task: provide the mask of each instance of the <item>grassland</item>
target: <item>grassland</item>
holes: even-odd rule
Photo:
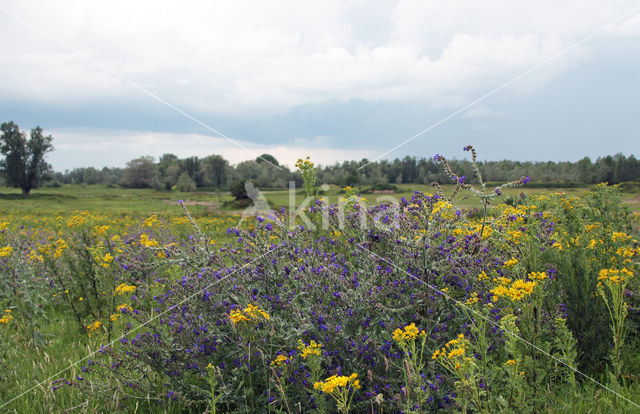
[[[160,191],[149,189],[127,189],[98,185],[85,186],[77,185],[66,185],[61,187],[36,189],[28,196],[22,195],[18,189],[0,187],[0,213],[19,216],[70,214],[76,211],[86,211],[113,216],[143,217],[153,214],[162,214],[172,216],[182,216],[182,211],[177,204],[177,200],[185,200],[193,216],[203,216],[215,214],[237,214],[243,210],[223,206],[223,202],[234,200],[228,192],[199,191],[187,193]],[[433,187],[425,185],[400,185],[397,192],[393,194],[363,194],[364,199],[372,203],[392,197],[398,199],[403,197],[410,199],[415,190],[427,193],[434,191]],[[579,195],[588,188],[529,189],[525,187],[521,188],[509,188],[504,191],[504,197],[519,197],[521,193],[533,195],[557,192],[563,192],[569,195]],[[272,208],[289,207],[290,201],[289,190],[266,190],[263,193]],[[461,208],[473,208],[479,206],[477,199],[463,192],[455,199],[455,204]],[[336,203],[344,196],[339,186],[331,185],[328,191],[321,194],[330,203]],[[623,201],[629,204],[633,211],[640,211],[640,203],[636,198],[640,194],[630,193],[622,193]],[[299,206],[305,198],[303,189],[296,190],[295,206]],[[453,186],[445,185],[442,190],[447,196],[451,191]]]
[[[0,297],[0,311],[4,308],[11,310],[11,323],[0,326],[1,352],[0,377],[6,385],[0,393],[0,403],[11,400],[24,391],[30,391],[5,407],[12,412],[55,412],[57,406],[73,412],[97,412],[109,409],[116,409],[131,412],[188,412],[184,402],[167,399],[161,380],[157,382],[159,394],[135,394],[140,402],[125,401],[128,393],[116,389],[121,383],[106,380],[96,374],[97,381],[91,382],[91,387],[105,386],[106,392],[96,387],[88,390],[79,384],[78,377],[91,377],[87,358],[108,341],[124,332],[124,314],[112,327],[109,321],[115,306],[123,300],[133,305],[131,297],[117,296],[113,292],[118,283],[138,284],[137,294],[143,299],[138,301],[142,313],[146,318],[155,315],[154,300],[166,283],[167,289],[184,275],[185,270],[177,268],[171,256],[182,257],[171,247],[177,240],[187,258],[197,245],[189,245],[193,231],[176,200],[184,200],[189,210],[214,246],[230,241],[247,253],[244,264],[257,257],[261,250],[254,248],[261,242],[263,248],[278,240],[284,240],[284,234],[274,238],[273,233],[264,227],[256,234],[264,234],[264,239],[250,239],[247,233],[240,238],[226,233],[227,228],[235,226],[242,210],[222,206],[224,202],[233,200],[230,194],[206,191],[189,193],[164,192],[147,189],[134,190],[102,186],[64,186],[34,190],[30,196],[23,196],[16,189],[0,188],[0,224],[7,221],[6,232],[0,232],[1,245],[14,246],[5,257],[2,270],[5,294]],[[584,287],[587,273],[596,278],[600,269],[611,265],[609,253],[601,253],[601,262],[592,263],[592,248],[575,243],[571,233],[561,237],[565,250],[548,247],[560,245],[537,240],[535,235],[544,234],[531,228],[523,229],[518,221],[511,222],[504,208],[495,206],[497,215],[504,214],[502,225],[509,230],[502,235],[498,225],[487,246],[496,250],[493,266],[502,272],[504,258],[518,257],[516,277],[525,277],[530,270],[541,271],[550,263],[556,263],[548,269],[557,269],[563,278],[545,281],[545,289],[535,289],[530,301],[523,304],[531,307],[549,301],[551,311],[570,303],[564,293],[575,287],[576,292]],[[617,409],[621,413],[633,405],[622,405],[594,383],[586,381],[577,388],[562,380],[549,380],[543,385],[541,378],[527,378],[527,387],[538,400],[532,407],[554,407],[560,410],[573,410],[584,413],[601,404],[600,412]],[[587,214],[599,208],[578,207],[580,196],[587,188],[528,189],[524,187],[504,191],[504,199],[512,198],[518,200],[521,193],[550,212],[551,221],[562,222],[568,232],[572,221],[580,225],[581,239],[599,239],[584,229],[598,229],[596,221],[586,221]],[[383,236],[384,245],[380,245],[377,255],[385,255],[388,251],[396,266],[404,268],[418,255],[408,255],[403,244],[431,231],[434,236],[440,232],[451,235],[464,231],[471,235],[477,228],[477,222],[451,222],[457,218],[453,217],[440,222],[437,228],[415,228],[408,222],[403,225],[401,234],[390,233]],[[594,369],[597,380],[611,385],[633,401],[640,399],[639,360],[632,351],[640,342],[637,332],[638,316],[634,312],[626,322],[630,329],[624,350],[626,369],[622,382],[608,382],[608,374]],[[530,357],[526,348],[506,352],[501,345],[496,347],[496,358],[502,358],[499,363],[487,368],[493,370],[495,384],[508,390],[524,386],[519,376],[513,375],[513,383],[503,384],[505,360],[518,353],[522,359],[513,358],[521,363],[530,365],[522,370],[545,369],[557,376],[558,369],[544,363],[537,355]],[[346,234],[330,231],[322,239],[336,238],[337,245],[328,242],[320,248],[328,252],[350,252],[363,255],[344,267],[354,266],[358,273],[365,272],[384,279],[388,277],[377,260],[363,267],[371,257],[352,247]],[[277,308],[267,308],[271,302],[258,295],[256,303],[268,311],[281,324],[265,330],[264,335],[273,335],[273,328],[282,340],[282,350],[295,348],[297,338],[292,335],[298,325],[314,326],[307,321],[295,320],[288,309],[279,316]],[[327,291],[322,289],[300,296],[301,307],[317,307],[316,312],[324,312],[327,320],[334,318],[334,311],[325,309],[323,304],[333,300],[336,296],[322,297]],[[300,249],[280,258],[283,267],[292,268],[309,259],[302,247],[313,246],[318,249],[317,239],[308,239],[301,233],[297,236]],[[390,197],[410,199],[414,191],[433,192],[432,186],[400,186],[396,194],[364,194],[364,202],[374,204]],[[393,300],[386,302],[391,295],[396,295],[408,309],[414,306],[414,297],[401,288],[401,284],[387,285],[389,296],[381,297],[379,306],[387,308],[394,306],[402,307]],[[365,296],[354,299],[346,308],[361,307],[360,313],[371,312],[371,318],[377,318],[375,326],[391,323],[384,312],[377,312],[363,301]],[[289,207],[289,192],[285,190],[263,192],[272,208]],[[609,339],[608,321],[607,317],[598,319],[602,326],[594,337],[584,336],[585,339],[607,347]],[[246,297],[252,297],[253,293],[248,286],[270,293],[269,289],[276,288],[271,281],[256,279],[248,282]],[[456,205],[465,210],[480,207],[476,199],[462,192],[456,200]],[[436,280],[442,287],[458,293],[460,301],[474,301],[468,292],[442,280]],[[340,200],[344,195],[339,187],[331,186],[322,196],[331,204]],[[90,300],[84,289],[95,281],[107,294]],[[458,314],[449,323],[457,329],[451,335],[468,328],[466,316]],[[634,193],[622,193],[622,199],[637,215],[640,208]],[[443,332],[438,334],[437,339],[427,344],[430,352],[454,337]],[[444,315],[460,309],[439,297],[436,308]],[[533,223],[540,219],[533,211],[520,206],[516,215]],[[634,309],[639,309],[637,273],[626,290],[633,293]],[[345,331],[354,336],[363,334],[360,323],[349,329],[345,323],[343,341],[352,341]],[[599,234],[606,243],[619,244],[620,233],[608,234],[602,228]],[[84,329],[98,319],[103,322],[103,331],[90,336]],[[554,323],[552,319],[538,320],[535,313],[518,315],[523,322]],[[593,291],[589,291],[587,303],[595,309],[602,310],[603,305]],[[76,228],[73,222],[84,210],[93,219]],[[552,202],[534,196],[564,192],[567,197],[558,197]],[[550,347],[557,339],[541,339],[535,335],[530,338],[523,332],[523,336]],[[425,315],[420,325],[423,329],[441,323]],[[391,338],[389,328],[388,333],[378,328],[373,335],[378,335],[380,343]],[[66,240],[67,246],[56,259],[57,238]],[[239,298],[243,295],[221,291],[218,301],[226,301],[228,297]],[[406,314],[398,313],[404,325],[414,320],[412,311]],[[585,348],[584,342],[569,343],[563,345],[568,350]],[[166,248],[168,255],[145,244],[156,241]],[[344,312],[331,328],[338,335],[337,330],[347,318]],[[606,357],[594,360],[601,367],[607,365],[607,349],[599,352]],[[550,384],[559,388],[554,392],[535,394]],[[472,277],[469,284],[480,293],[484,288]],[[326,346],[343,353],[342,343],[327,343]],[[90,304],[100,311],[77,310],[72,308]],[[480,252],[473,248],[462,252],[471,259]],[[294,396],[306,391],[292,385],[289,394]],[[367,370],[359,366],[362,381],[370,385],[376,382],[362,378]],[[296,194],[296,206],[303,202],[304,196],[300,189]],[[247,409],[249,403],[235,401],[230,405]],[[242,342],[238,342],[228,353],[242,351]],[[342,273],[335,273],[335,287],[342,283]],[[357,412],[371,412],[360,400]],[[447,268],[445,263],[441,274],[456,271],[456,267]],[[433,296],[430,300],[426,295],[422,306],[432,306]],[[361,236],[358,229],[351,229],[351,236],[356,239]],[[433,373],[439,366],[434,362],[425,372]],[[111,227],[106,234],[101,234],[100,225],[107,225]],[[521,396],[521,407],[529,407],[526,396]],[[456,385],[450,381],[447,392],[454,393]],[[414,261],[413,268],[424,268],[422,261]],[[82,249],[88,249],[92,255],[85,260]],[[577,336],[581,329],[578,322],[572,328]],[[630,235],[625,248],[634,249]],[[356,371],[358,358],[354,355],[351,363]],[[144,221],[155,215],[166,220]],[[117,297],[118,302],[107,303],[105,298]],[[551,336],[559,327],[554,325],[547,333]],[[157,402],[163,391],[165,396],[160,407]],[[341,295],[352,294],[351,288],[345,288]],[[547,224],[538,222],[538,230],[544,230]],[[55,277],[58,270],[63,273],[59,283]],[[12,277],[22,278],[19,284],[13,284]],[[616,214],[609,218],[612,222],[623,216]],[[632,256],[637,269],[638,251]],[[117,266],[113,259],[112,254],[122,260]],[[267,377],[264,390],[273,385]],[[152,261],[159,261],[158,266],[146,267]],[[442,190],[447,194],[453,189],[446,185]],[[310,289],[310,285],[301,285],[295,289]],[[70,371],[59,373],[77,361]],[[528,253],[539,250],[541,258]],[[120,263],[127,263],[132,265],[123,270]],[[580,208],[584,215],[571,215]],[[438,258],[442,251],[433,251],[434,258]],[[460,409],[453,403],[446,410]],[[142,239],[141,234],[148,234],[153,239]],[[399,320],[390,326],[402,328]],[[478,266],[475,261],[469,261],[468,267]],[[392,277],[404,280],[401,272]],[[246,395],[260,396],[249,389]],[[236,289],[235,284],[229,284],[229,292]],[[608,206],[601,211],[618,211]],[[209,318],[215,318],[224,313],[210,314]],[[55,380],[63,380],[72,384],[68,386]],[[153,281],[162,279],[163,287]],[[326,260],[321,255],[312,260]],[[307,276],[312,280],[317,276],[311,273]],[[318,304],[310,299],[322,298]],[[503,297],[498,304],[508,303]],[[17,289],[15,295],[7,289]],[[506,248],[503,240],[510,241]],[[401,378],[400,370],[394,374]],[[274,407],[270,412],[280,412]],[[176,337],[176,344],[183,339]],[[274,266],[273,271],[277,273],[279,269]],[[424,288],[413,286],[417,291]],[[519,241],[526,236],[528,241]],[[326,262],[327,268],[334,265]],[[585,312],[590,316],[596,312]],[[608,243],[606,237],[613,238]]]

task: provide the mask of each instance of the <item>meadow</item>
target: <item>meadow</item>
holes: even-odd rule
[[[564,412],[640,412],[640,300],[637,196],[606,185],[567,189],[527,189],[522,180],[496,192],[493,188],[470,190],[462,184],[443,186],[441,193],[429,186],[400,186],[395,202],[333,186],[313,200],[294,223],[289,220],[289,192],[265,191],[273,213],[241,220],[240,210],[221,205],[232,196],[210,192],[179,193],[94,186],[42,188],[25,197],[10,189],[0,189],[0,352],[0,412],[271,412],[275,413]],[[309,193],[309,186],[296,192],[297,206]]]

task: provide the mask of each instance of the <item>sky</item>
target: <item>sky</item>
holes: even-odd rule
[[[324,165],[351,159],[391,159],[404,156],[431,157],[437,152],[451,158],[466,158],[461,147],[473,144],[481,160],[568,161],[617,154],[640,156],[640,2],[621,0],[540,1],[408,0],[372,2],[360,0],[210,2],[206,1],[44,1],[0,0],[0,122],[14,121],[26,132],[37,125],[53,136],[55,149],[47,158],[56,171],[84,167],[121,167],[134,158],[172,153],[182,157],[220,154],[235,164],[267,152],[291,168],[298,157],[310,156],[313,161]]]

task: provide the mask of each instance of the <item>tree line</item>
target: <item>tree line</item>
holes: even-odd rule
[[[31,189],[43,184],[53,186],[68,184],[98,184],[117,185],[129,188],[153,188],[160,190],[194,191],[200,188],[230,189],[241,182],[251,181],[259,188],[287,188],[289,181],[295,181],[297,186],[302,186],[302,178],[299,172],[290,170],[270,154],[263,154],[256,158],[233,165],[221,155],[193,156],[181,159],[174,154],[164,154],[156,161],[153,157],[145,156],[129,161],[124,168],[78,168],[61,172],[54,172],[44,158],[53,148],[51,136],[44,136],[41,127],[36,127],[31,132],[30,139],[12,122],[0,125],[0,153],[6,157],[0,161],[0,184],[21,188],[26,195]],[[520,176],[530,176],[529,186],[558,186],[585,185],[603,182],[612,184],[640,180],[640,162],[634,155],[626,156],[619,153],[598,158],[593,162],[588,156],[576,162],[540,162],[503,160],[479,162],[484,179],[489,182],[505,182]],[[373,189],[392,189],[395,184],[428,184],[432,182],[446,183],[449,179],[440,164],[430,157],[407,157],[371,162],[365,158],[359,161],[346,161],[318,167],[316,171],[318,182]],[[474,176],[471,161],[452,159],[448,161],[458,175],[464,175],[468,182],[473,182]]]
[[[286,188],[290,180],[301,186],[302,179],[299,173],[279,164],[276,158],[266,153],[257,158],[232,165],[220,155],[211,155],[201,158],[194,156],[181,159],[173,154],[165,154],[156,161],[151,157],[142,157],[129,161],[125,168],[78,168],[68,171],[55,173],[52,179],[61,184],[110,184],[133,188],[155,188],[159,190],[169,190],[176,188],[182,191],[191,191],[201,188],[227,189],[236,181],[251,181],[260,188]],[[478,162],[485,180],[489,182],[505,182],[519,176],[531,176],[530,186],[560,186],[585,185],[606,182],[613,184],[630,181],[640,180],[640,161],[633,155],[616,154],[598,158],[593,162],[588,156],[576,162],[529,162],[507,160]],[[446,183],[449,179],[441,166],[431,158],[406,157],[401,159],[385,160],[370,163],[367,159],[317,167],[318,182],[361,187],[390,188],[395,184],[427,184],[434,182]],[[465,175],[470,183],[474,181],[471,161],[453,159],[448,162],[459,175]]]

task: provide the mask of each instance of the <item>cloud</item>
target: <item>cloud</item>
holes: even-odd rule
[[[403,0],[388,4],[378,12],[360,13],[367,7],[364,1],[268,2],[253,1],[224,3],[200,1],[181,3],[162,1],[66,1],[58,2],[6,2],[5,7],[80,52],[76,53],[0,11],[0,60],[11,63],[0,67],[0,92],[5,98],[73,104],[116,97],[127,99],[141,94],[87,60],[87,56],[174,104],[187,109],[220,113],[281,113],[302,105],[359,100],[374,102],[419,99],[428,101],[435,107],[457,106],[477,97],[539,63],[632,8],[634,2],[623,0],[607,2],[584,1],[556,2],[495,1],[491,2],[456,1],[446,2]],[[516,93],[530,93],[571,68],[590,59],[588,46],[583,46],[513,86]],[[640,36],[640,20],[636,17],[620,23],[607,32],[612,36]]]
[[[105,166],[114,167],[123,167],[129,161],[144,155],[151,155],[157,160],[162,154],[172,153],[181,158],[193,156],[203,157],[214,154],[219,154],[234,164],[268,153],[276,157],[281,164],[293,167],[297,159],[309,155],[317,163],[326,165],[341,161],[371,157],[376,154],[375,150],[358,148],[332,148],[321,143],[326,141],[325,137],[300,138],[290,145],[279,144],[269,145],[258,145],[240,140],[233,140],[243,147],[222,138],[199,134],[166,133],[145,131],[81,129],[60,129],[45,132],[54,136],[55,151],[47,158],[56,171],[90,166],[101,168]]]

